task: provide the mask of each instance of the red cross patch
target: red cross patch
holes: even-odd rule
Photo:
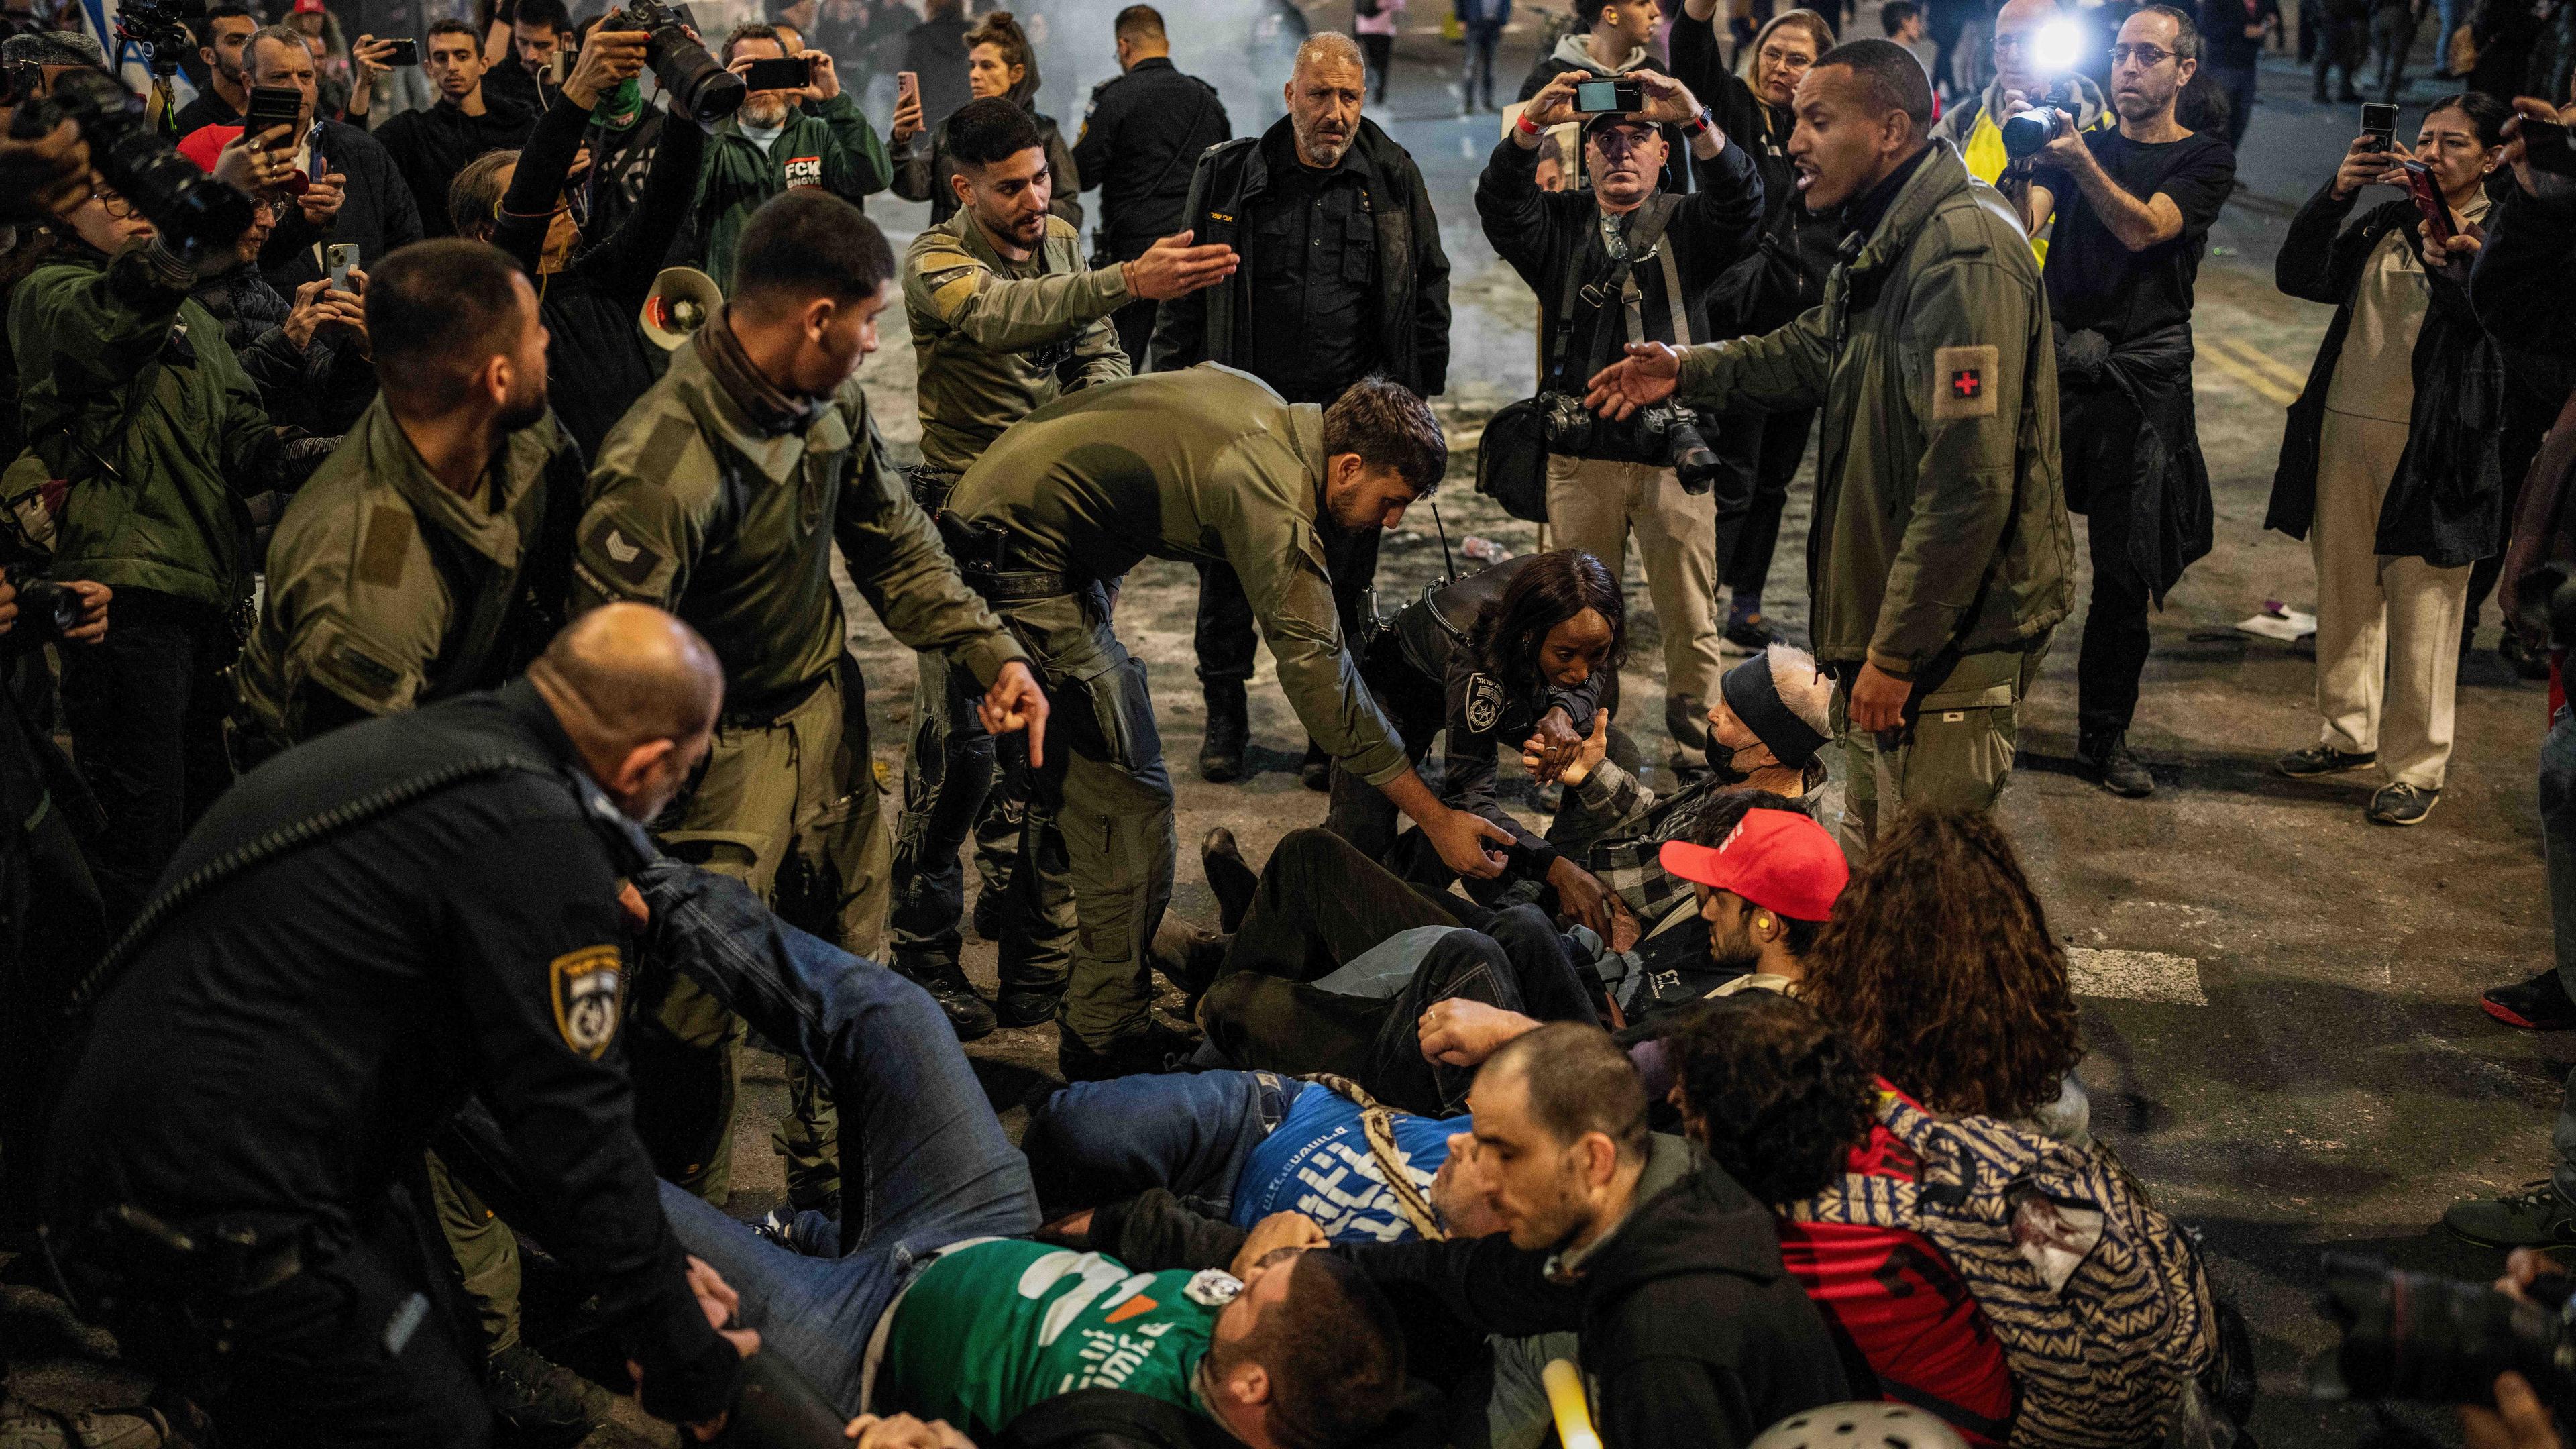
[[[1991,416],[1998,412],[1996,395],[1986,384],[1987,377],[2000,364],[1999,349],[1991,344],[1936,348],[1927,379],[1931,384],[1931,411],[1934,421],[1949,421]]]
[[[1953,395],[1962,400],[1972,400],[1979,396],[1982,390],[1982,380],[1979,372],[1973,369],[1964,369],[1953,372],[1949,385]]]

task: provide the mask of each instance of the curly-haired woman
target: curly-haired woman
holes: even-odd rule
[[[1923,810],[1902,816],[1852,878],[1805,962],[1800,997],[1851,1036],[1875,1071],[1932,1113],[2020,1119],[2057,1138],[2081,1140],[2087,1115],[2083,1092],[2071,1074],[2084,1053],[2063,950],[2049,930],[2044,909],[2003,832],[1985,816]]]

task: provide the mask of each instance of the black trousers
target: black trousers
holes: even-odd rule
[[[1814,409],[1790,413],[1758,414],[1761,434],[1755,474],[1755,489],[1749,509],[1738,528],[1733,549],[1723,564],[1723,582],[1737,599],[1760,598],[1775,555],[1789,489],[1802,462],[1815,417]]]
[[[2087,518],[2092,588],[2078,659],[2079,737],[2088,740],[2127,730],[2135,713],[2143,669],[2149,655],[2151,590],[2132,558],[2132,469],[2143,430],[2135,409],[2110,397],[2094,396],[2082,410],[2083,427],[2064,441],[2069,506],[2080,505]]]
[[[1401,736],[1409,763],[1419,769],[1432,740],[1445,727],[1446,699],[1444,685],[1427,678],[1406,659],[1394,630],[1382,630],[1368,643],[1361,670],[1373,698]],[[1326,828],[1358,848],[1366,859],[1391,863],[1401,827],[1400,813],[1382,791],[1351,774],[1337,760],[1332,767]],[[1414,869],[1398,866],[1399,873],[1413,879],[1427,879]]]
[[[1248,681],[1253,673],[1257,643],[1253,610],[1238,575],[1229,564],[1199,564],[1201,585],[1195,628],[1198,675],[1203,684]],[[1368,590],[1372,587],[1382,536],[1382,530],[1343,531],[1326,522],[1318,525],[1344,639],[1365,641],[1372,632],[1361,615]]]
[[[1365,56],[1372,92],[1372,103],[1382,105],[1386,102],[1393,51],[1394,39],[1392,35],[1363,33],[1357,37]]]
[[[1459,996],[1548,1020],[1596,1020],[1589,991],[1552,923],[1533,906],[1491,912],[1458,896],[1432,893],[1410,885],[1329,831],[1309,828],[1288,834],[1265,864],[1254,902],[1198,1012],[1210,1044],[1232,1065],[1292,1073],[1331,1072],[1351,1078],[1388,1105],[1423,1113],[1455,1113],[1464,1103],[1473,1070],[1428,1064],[1418,1048],[1417,1019],[1432,1002]],[[1433,947],[1403,990],[1390,997],[1354,997],[1320,989],[1311,984],[1398,932],[1421,927],[1457,927]]]
[[[1139,300],[1121,307],[1111,314],[1111,319],[1130,362],[1132,374],[1142,375],[1146,370],[1146,357],[1160,303],[1152,300]]]
[[[223,723],[232,703],[232,689],[221,673],[238,655],[238,643],[225,616],[215,608],[147,590],[123,588],[115,597],[113,626],[98,644],[63,648],[65,711],[81,771],[104,815],[104,830],[92,863],[114,930],[133,919],[187,832],[233,778],[223,742]]]
[[[59,1013],[82,974],[95,964],[109,943],[97,886],[60,803],[50,800],[21,830],[12,830],[0,854],[0,1231],[32,1225],[45,1099],[59,1053],[68,1043]],[[0,732],[15,733],[18,722],[0,718]],[[15,738],[0,738],[0,749],[20,748]]]

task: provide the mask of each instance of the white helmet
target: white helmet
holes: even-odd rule
[[[1945,1422],[1924,1410],[1893,1402],[1873,1401],[1838,1404],[1796,1414],[1772,1426],[1751,1443],[1748,1449],[1967,1449],[1963,1437]]]

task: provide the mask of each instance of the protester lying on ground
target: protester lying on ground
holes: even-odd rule
[[[1518,557],[1468,576],[1406,607],[1366,646],[1361,672],[1417,769],[1445,728],[1441,798],[1489,819],[1514,835],[1513,870],[1546,883],[1568,914],[1604,935],[1608,928],[1602,889],[1578,864],[1504,810],[1496,795],[1496,756],[1526,740],[1541,743],[1532,772],[1545,782],[1591,730],[1602,690],[1625,659],[1625,606],[1618,582],[1598,559],[1573,549]],[[1400,838],[1398,813],[1383,795],[1337,766],[1326,827],[1408,878],[1443,888],[1457,878],[1417,836]]]
[[[1265,864],[1239,929],[1228,939],[1195,932],[1182,960],[1198,962],[1175,974],[1210,982],[1195,1014],[1207,1034],[1199,1064],[1341,1074],[1385,1101],[1420,1112],[1456,1111],[1468,1088],[1468,1074],[1425,1060],[1415,1046],[1413,1022],[1432,1001],[1459,995],[1543,1019],[1595,1020],[1595,985],[1577,969],[1566,939],[1540,909],[1525,904],[1494,912],[1466,898],[1409,883],[1328,830],[1309,828],[1288,834]],[[1183,922],[1158,934],[1157,959],[1168,959]]]
[[[511,255],[539,286],[540,312],[548,330],[553,407],[585,458],[596,458],[610,429],[667,369],[669,354],[642,335],[636,317],[686,216],[686,201],[699,175],[706,133],[692,124],[666,128],[644,184],[643,199],[616,229],[585,248],[566,200],[566,181],[597,105],[640,73],[645,55],[645,34],[593,29],[555,101],[519,153],[487,153],[461,172],[447,201],[459,235],[489,241]]]
[[[1905,814],[1856,873],[1805,962],[1800,997],[1852,1038],[1871,1067],[1901,1092],[1938,1115],[1974,1114],[2024,1122],[2049,1136],[2078,1144],[2087,1140],[2088,1101],[2072,1073],[2084,1054],[2064,953],[2006,835],[1981,813],[1922,811]]]
[[[1337,1246],[1367,1277],[1401,1303],[1439,1305],[1470,1331],[1514,1336],[1573,1329],[1580,1334],[1579,1365],[1593,1381],[1598,1428],[1608,1449],[1690,1445],[1731,1449],[1789,1413],[1849,1397],[1831,1333],[1784,1262],[1770,1212],[1713,1161],[1651,1197],[1638,1191],[1648,1164],[1645,1088],[1623,1052],[1599,1027],[1560,1022],[1527,1034],[1497,1053],[1477,1075],[1470,1145],[1504,1232],[1477,1239]]]
[[[1199,1415],[1255,1449],[1314,1449],[1373,1441],[1405,1397],[1404,1346],[1385,1298],[1346,1263],[1324,1254],[1267,1248],[1225,1271],[1136,1274],[1115,1260],[1025,1240],[1041,1222],[1026,1160],[1011,1146],[937,1004],[918,985],[784,924],[742,882],[665,860],[634,877],[650,916],[647,949],[662,954],[769,1040],[803,1056],[829,1082],[847,1162],[841,1219],[810,1211],[756,1233],[691,1193],[663,1183],[663,1208],[679,1238],[738,1298],[737,1314],[847,1414],[908,1412],[947,1421],[968,1435],[1043,1441],[1047,1420],[1081,1407],[1061,1397],[1074,1389],[1118,1389],[1134,1423],[1185,1443]]]

